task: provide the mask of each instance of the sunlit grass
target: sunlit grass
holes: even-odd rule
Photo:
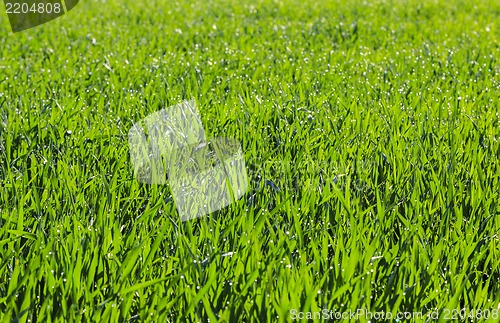
[[[290,311],[350,310],[431,312],[436,309],[497,309],[500,302],[500,203],[499,28],[500,5],[494,1],[382,1],[376,2],[216,1],[194,3],[151,1],[84,1],[59,20],[19,34],[12,34],[4,14],[0,26],[0,321],[10,321],[102,321],[257,322],[290,320]],[[133,179],[126,134],[133,124],[151,113],[193,97],[197,103],[208,137],[231,137],[241,142],[248,168],[251,189],[245,197],[220,212],[185,223],[180,221],[168,187],[142,184]]]

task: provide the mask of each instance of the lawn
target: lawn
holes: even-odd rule
[[[476,1],[454,0],[361,1],[235,0],[191,1],[85,0],[59,19],[20,33],[12,33],[4,9],[0,17],[0,322],[25,322],[284,322],[316,315],[320,320],[358,311],[387,315],[370,321],[385,321],[405,311],[418,313],[410,322],[443,321],[459,314],[459,321],[500,321],[500,2],[492,0]],[[229,137],[240,141],[248,172],[248,193],[228,207],[204,217],[182,222],[168,185],[148,185],[135,180],[129,152],[128,133],[134,123],[163,108],[191,99],[195,100],[208,137]],[[368,314],[344,321],[369,322]]]

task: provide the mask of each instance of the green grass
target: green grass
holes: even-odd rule
[[[70,321],[239,322],[290,321],[292,311],[344,311],[362,309],[395,313],[405,311],[429,313],[438,309],[444,322],[444,309],[498,309],[500,302],[500,62],[499,1],[474,1],[235,1],[93,1],[88,0],[54,22],[14,35],[3,12],[0,20],[0,321],[63,322]],[[197,102],[208,136],[233,137],[241,142],[248,168],[250,192],[235,204],[209,216],[182,223],[166,186],[149,186],[134,180],[126,136],[133,123],[161,108],[194,98]]]

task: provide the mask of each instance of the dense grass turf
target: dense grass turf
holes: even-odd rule
[[[288,321],[294,312],[326,309],[339,312],[360,309],[391,312],[412,311],[430,313],[438,309],[444,319],[444,309],[492,310],[500,304],[500,228],[499,1],[267,1],[84,1],[57,21],[19,34],[12,34],[4,13],[0,25],[0,320],[58,322],[70,320],[101,321]],[[196,99],[208,136],[231,136],[241,141],[248,166],[251,191],[237,203],[211,216],[181,223],[167,186],[150,186],[134,181],[126,134],[133,123],[158,109],[192,98]]]

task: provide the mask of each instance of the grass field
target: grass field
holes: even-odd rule
[[[12,34],[4,11],[0,18],[0,322],[43,322],[89,321],[106,322],[285,322],[301,316],[300,312],[364,310],[374,312],[422,312],[424,317],[405,321],[424,322],[437,311],[440,322],[461,308],[471,315],[458,321],[500,321],[500,62],[500,3],[494,0],[406,1],[158,1],[85,1],[57,20],[22,33]],[[181,223],[168,186],[141,184],[134,179],[126,134],[135,122],[162,108],[190,99],[196,100],[208,136],[233,137],[241,142],[248,169],[250,191],[237,203],[208,216]],[[355,319],[361,323],[370,320],[365,316]]]

